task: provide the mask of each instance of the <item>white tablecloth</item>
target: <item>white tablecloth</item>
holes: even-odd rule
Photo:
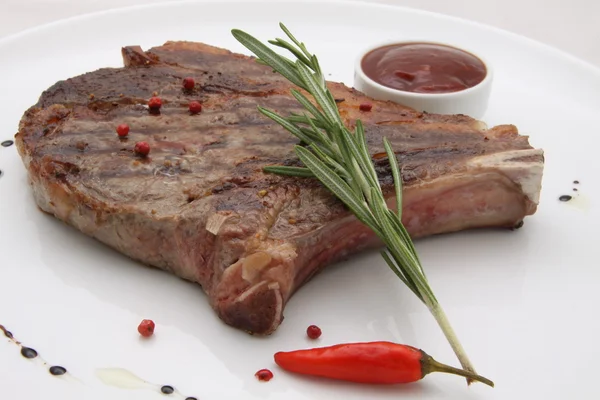
[[[556,47],[596,65],[600,67],[600,1],[594,0],[418,0],[366,0],[373,2],[402,5],[460,17],[491,25],[517,33]],[[0,38],[34,26],[69,17],[108,9],[169,1],[170,0],[0,0]]]

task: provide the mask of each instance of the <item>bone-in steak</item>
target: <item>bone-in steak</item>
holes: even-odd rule
[[[362,225],[315,179],[282,177],[261,172],[265,165],[298,163],[292,149],[297,139],[257,111],[258,105],[286,114],[301,110],[289,92],[290,84],[279,75],[249,57],[199,43],[171,42],[145,52],[138,47],[122,48],[125,68],[105,68],[56,83],[42,94],[37,104],[24,113],[17,136],[18,148],[28,172],[38,207],[128,256],[200,284],[220,318],[236,328],[259,334],[272,333],[282,321],[284,306],[296,290],[323,267],[353,253],[381,245],[371,232]],[[516,227],[537,209],[543,169],[543,152],[533,148],[512,124],[486,129],[484,124],[468,117],[425,114],[393,103],[374,101],[340,83],[329,83],[345,122],[351,127],[358,117],[365,123],[368,142],[387,195],[393,201],[392,181],[383,152],[382,137],[387,135],[396,150],[405,185],[403,221],[413,238],[479,227]],[[150,114],[146,104],[155,91],[164,103],[159,114]],[[152,150],[146,159],[133,154],[135,141],[148,141]],[[123,122],[130,126],[129,137],[120,140],[114,129]],[[189,75],[198,83],[192,93],[184,91],[181,81]],[[187,107],[191,100],[201,101],[204,111],[191,116]],[[372,102],[372,112],[359,111],[359,103]]]

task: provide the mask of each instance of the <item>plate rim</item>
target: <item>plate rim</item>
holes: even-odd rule
[[[437,12],[401,5],[380,3],[376,0],[372,2],[365,0],[183,0],[169,1],[166,0],[154,3],[133,5],[86,13],[57,20],[34,26],[0,38],[0,48],[25,38],[51,31],[57,27],[67,26],[71,23],[100,18],[113,14],[124,14],[138,10],[168,8],[172,6],[179,6],[187,4],[210,3],[220,4],[224,3],[257,4],[306,3],[321,4],[325,3],[336,4],[350,4],[357,6],[399,10],[429,17],[443,19],[489,31],[533,47],[577,65],[600,77],[600,67],[590,62],[559,48],[521,34],[481,22]]]
[[[171,2],[163,2],[143,5],[124,7],[85,14],[43,24],[4,38],[0,38],[0,50],[4,46],[37,37],[46,33],[51,33],[58,29],[68,28],[73,22],[92,21],[114,15],[126,14],[138,10],[162,9],[160,7],[179,6],[186,4],[200,4],[205,3],[218,4],[223,3],[242,4],[275,4],[277,0],[179,0]],[[574,65],[584,66],[588,63],[566,53],[566,58],[559,55],[563,51],[514,33],[480,23],[436,13],[400,6],[370,3],[365,1],[349,0],[325,0],[326,3],[335,4],[350,4],[371,6],[375,9],[384,10],[398,9],[408,15],[422,15],[434,18],[441,18],[448,21],[456,21],[467,26],[474,26],[489,32],[500,31],[499,38],[503,37],[513,43],[520,43],[524,45],[529,45],[528,41],[541,52],[546,48],[552,51],[547,56],[561,58],[568,62],[575,61]],[[281,1],[295,4],[308,3],[321,3],[317,0],[279,0]],[[600,69],[590,64],[592,68],[588,73],[600,75]]]

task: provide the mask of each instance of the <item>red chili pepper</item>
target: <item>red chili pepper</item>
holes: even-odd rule
[[[469,378],[486,384],[493,387],[494,383],[488,379],[471,372],[445,365],[438,362],[421,350],[405,345],[382,341],[372,342],[342,344],[326,347],[276,353],[274,357],[277,364],[283,369],[291,372],[359,383],[382,384],[391,384],[408,383],[418,381],[431,372],[442,372],[454,374]]]

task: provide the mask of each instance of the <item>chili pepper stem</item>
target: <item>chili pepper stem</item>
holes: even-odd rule
[[[423,357],[421,361],[422,369],[423,376],[424,376],[432,372],[440,372],[452,374],[462,376],[473,381],[478,381],[487,385],[494,387],[494,382],[484,377],[468,371],[450,366],[439,362],[434,359],[426,353],[422,351]]]
[[[473,374],[476,375],[476,372],[464,349],[452,327],[441,305],[436,301],[433,303],[429,302],[427,297],[424,295],[424,301],[440,327],[458,359],[463,369],[464,370]],[[467,382],[469,386],[474,380],[467,376]]]

